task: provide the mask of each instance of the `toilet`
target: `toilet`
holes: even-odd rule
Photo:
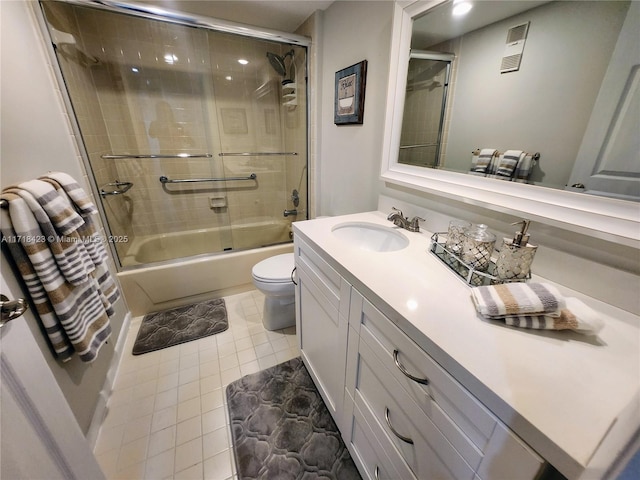
[[[264,327],[268,330],[277,330],[290,327],[295,325],[295,286],[291,277],[295,265],[294,254],[288,253],[271,257],[261,261],[252,268],[252,278],[254,286],[265,295],[263,318]]]

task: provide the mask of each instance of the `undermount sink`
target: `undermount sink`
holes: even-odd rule
[[[372,223],[362,222],[347,222],[336,225],[332,229],[333,235],[345,241],[348,246],[355,247],[368,251],[377,252],[390,252],[400,250],[408,246],[410,240],[401,233],[391,228]]]

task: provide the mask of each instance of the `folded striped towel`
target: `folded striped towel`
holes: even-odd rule
[[[521,150],[507,150],[501,155],[499,157],[496,170],[493,176],[500,179],[511,179],[513,175],[517,165],[526,154],[526,153]]]
[[[604,322],[598,315],[598,313],[576,298],[568,297],[565,299],[567,308],[561,310],[559,317],[554,317],[543,315],[533,316],[508,316],[503,319],[507,325],[524,328],[537,329],[560,330],[572,330],[578,333],[589,335],[595,335],[603,328]]]
[[[544,283],[531,283],[518,282],[498,285],[476,287],[470,290],[477,311],[483,316],[492,319],[501,319],[508,316],[529,315],[544,315],[554,317],[560,316],[561,310],[565,308],[565,299],[554,286]]]
[[[497,149],[487,148],[483,148],[477,156],[475,155],[472,156],[472,164],[470,172],[477,175],[485,175],[490,172],[492,163],[497,153]]]

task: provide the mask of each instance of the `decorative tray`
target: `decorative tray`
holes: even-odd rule
[[[460,257],[453,253],[445,247],[447,232],[437,232],[432,235],[431,240],[430,251],[464,281],[471,286],[475,286],[492,285],[513,282],[524,282],[530,278],[530,274],[527,278],[521,279],[515,279],[507,280],[498,278],[495,274],[496,268],[494,260],[492,259],[486,271],[479,271],[462,261]]]

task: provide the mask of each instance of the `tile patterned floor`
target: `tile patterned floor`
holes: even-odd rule
[[[162,480],[166,479],[223,480],[236,479],[225,394],[226,385],[243,376],[270,367],[299,355],[294,327],[273,332],[265,330],[262,323],[263,294],[256,290],[225,297],[230,329],[219,334],[184,344],[137,356],[130,353],[143,317],[135,318],[127,335],[124,357],[116,377],[114,390],[108,404],[108,413],[101,427],[94,452],[108,479],[147,480]]]

